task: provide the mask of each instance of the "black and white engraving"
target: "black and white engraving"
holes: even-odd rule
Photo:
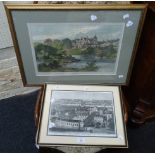
[[[81,136],[95,136],[112,137],[116,137],[115,118],[114,106],[113,101],[113,96],[112,92],[100,92],[78,91],[52,91],[51,100],[50,113],[49,117],[48,130],[48,135],[52,135]]]

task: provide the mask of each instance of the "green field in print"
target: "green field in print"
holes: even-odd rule
[[[36,62],[36,67],[38,72],[98,72],[107,74],[115,72],[116,66],[116,62],[121,46],[124,28],[124,23],[29,23],[28,26],[30,37],[31,42],[34,53],[34,58]]]

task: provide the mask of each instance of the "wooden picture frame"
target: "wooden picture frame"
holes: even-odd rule
[[[32,86],[41,85],[45,83],[74,84],[93,84],[116,85],[125,85],[128,83],[130,74],[131,71],[136,49],[140,35],[146,11],[146,5],[70,5],[54,5],[50,4],[46,5],[32,4],[19,5],[6,5],[6,9],[18,60],[23,81],[25,86]],[[49,31],[51,36],[55,36],[52,42],[49,38]],[[41,44],[34,41],[36,38],[41,39]],[[52,48],[44,44],[51,44]],[[83,30],[83,34],[80,34],[80,30]],[[71,34],[67,33],[70,28]],[[81,41],[83,37],[86,41]],[[102,37],[104,33],[105,38]],[[55,54],[48,54],[53,52]],[[52,27],[53,31],[49,28]],[[46,27],[46,33],[44,27]],[[64,31],[66,35],[63,34]]]
[[[41,110],[41,114],[38,126],[38,130],[36,140],[36,144],[42,147],[61,146],[69,145],[72,146],[93,146],[116,147],[128,147],[125,124],[123,117],[124,113],[122,106],[122,97],[118,86],[102,86],[80,85],[62,85],[46,84],[44,91],[43,102]]]

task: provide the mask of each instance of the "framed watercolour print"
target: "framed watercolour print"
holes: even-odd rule
[[[15,46],[19,64],[23,79],[24,85],[38,85],[46,82],[50,83],[73,84],[126,84],[132,65],[138,40],[143,23],[146,7],[145,5],[128,5],[122,6],[115,5],[111,6],[93,5],[8,5],[6,8]]]
[[[118,86],[106,86],[74,85],[57,85],[47,84],[45,92],[44,102],[42,106],[40,121],[38,129],[37,144],[40,146],[65,145],[87,145],[100,146],[123,147],[127,146],[127,142],[125,129],[124,124],[122,108],[120,94]]]

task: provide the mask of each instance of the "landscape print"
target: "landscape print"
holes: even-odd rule
[[[43,73],[50,72],[88,72],[86,73],[92,72],[106,74],[111,74],[116,71],[117,63],[117,59],[121,46],[122,38],[123,36],[124,24],[120,23],[29,23],[28,26],[30,37],[31,42],[34,53],[34,58],[37,72]]]
[[[48,128],[48,135],[52,135],[83,136],[95,136],[112,137],[116,137],[115,121],[115,117],[113,99],[112,92],[99,92],[67,91],[53,91],[52,93],[50,109]]]

